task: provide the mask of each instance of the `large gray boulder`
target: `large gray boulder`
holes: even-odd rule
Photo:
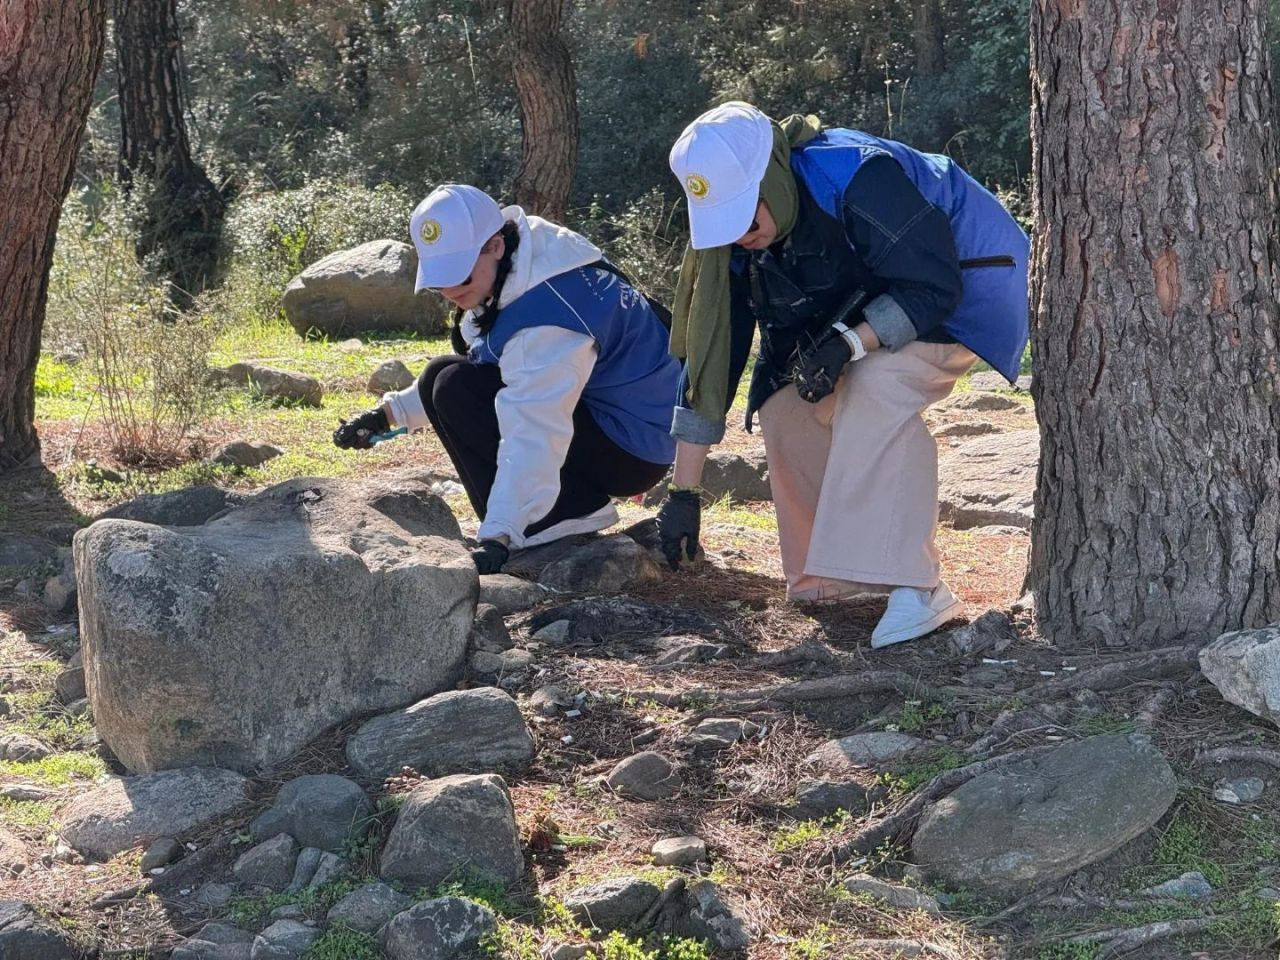
[[[45,920],[28,904],[17,901],[0,901],[0,957],[4,960],[72,960],[77,954],[63,933],[51,922]]]
[[[454,684],[461,672],[478,589],[477,576],[448,507],[418,482],[367,483],[303,478],[277,485],[203,526],[171,528],[121,520],[99,521],[76,535],[76,559],[86,684],[100,736],[129,770],[142,771],[210,763],[245,771],[266,768],[288,757],[326,728],[359,715],[401,707]]]
[[[103,512],[97,519],[123,519],[166,526],[192,526],[204,524],[217,515],[244,502],[246,498],[241,494],[230,492],[211,486],[196,486],[159,494],[145,494]]]
[[[1005,525],[1029,529],[1032,521],[1035,483],[1039,456],[1039,430],[1029,429],[976,437],[963,442],[942,457],[939,469],[940,484],[939,495],[940,518],[959,530],[986,525]]]
[[[1166,813],[1176,794],[1176,778],[1162,754],[1141,737],[1101,736],[1063,745],[1054,750],[977,776],[931,807],[922,818],[913,840],[914,859],[930,873],[952,885],[1000,897],[1018,896],[1043,883],[1057,881],[1105,857],[1152,826]]]
[[[1235,631],[1221,635],[1198,653],[1201,672],[1219,691],[1224,699],[1276,724],[1280,724],[1280,623],[1258,629]]]
[[[105,860],[122,851],[148,844],[161,837],[179,836],[220,818],[246,801],[249,780],[232,771],[210,768],[189,768],[181,770],[171,770],[131,777],[108,777],[75,798],[62,812],[60,834],[65,841],[85,856]]]
[[[460,773],[480,773],[524,763],[533,758],[534,745],[516,702],[505,692],[491,686],[477,689],[444,692],[399,711],[373,718],[357,730],[347,742],[347,758],[353,769],[366,779],[380,781],[408,766],[430,778]]]
[[[440,333],[444,328],[446,315],[442,301],[435,295],[414,295],[418,256],[411,245],[387,239],[372,241],[350,249],[335,252],[313,263],[289,283],[283,295],[283,307],[290,323],[299,334],[317,331],[339,340],[361,331],[411,331],[423,334]]]
[[[400,813],[384,847],[380,867],[381,878],[419,886],[434,887],[461,870],[509,885],[522,875],[524,864],[512,803],[504,780],[493,774],[479,776],[459,775],[428,781],[413,790]]]

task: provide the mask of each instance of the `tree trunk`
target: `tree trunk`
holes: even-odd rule
[[[561,219],[567,206],[576,167],[579,134],[574,67],[561,33],[563,0],[510,0],[507,10],[514,78],[520,102],[522,130],[522,158],[515,185],[516,201],[529,212],[553,219]]]
[[[915,75],[922,77],[934,77],[945,71],[945,32],[940,0],[915,0],[914,8],[913,39],[915,58]]]
[[[40,450],[34,424],[34,379],[45,312],[49,275],[61,205],[70,186],[103,50],[105,30],[105,0],[6,0],[0,10],[0,158],[0,291],[0,470],[12,468]]]
[[[185,126],[180,58],[181,45],[176,16],[176,0],[115,0],[114,32],[118,63],[118,84],[121,127],[120,178],[127,188],[140,176],[149,180],[144,217],[138,242],[139,259],[152,258],[158,273],[171,279],[179,303],[211,284],[217,268],[224,200],[192,155]]]
[[[1211,639],[1223,631],[1280,620],[1280,353],[1277,348],[1276,159],[1265,0],[1033,0],[1031,42],[1034,235],[1032,278],[1034,388],[1042,441],[1029,579],[1043,633],[1062,646],[1157,646]]]

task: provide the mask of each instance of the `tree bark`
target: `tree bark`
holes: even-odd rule
[[[1280,353],[1277,349],[1276,159],[1264,0],[1033,0],[1031,37],[1034,238],[1031,294],[1035,397],[1042,441],[1029,576],[1041,629],[1060,646],[1158,646],[1209,640],[1221,632],[1280,620]]]
[[[577,163],[579,130],[574,69],[569,50],[562,37],[563,0],[510,0],[507,12],[514,78],[520,103],[522,130],[522,158],[515,185],[516,201],[528,211],[554,220],[562,217],[567,206]]]
[[[915,0],[914,7],[913,34],[913,43],[915,56],[915,74],[921,77],[934,77],[945,71],[945,30],[941,7],[941,0]]]
[[[69,189],[103,51],[105,28],[105,0],[6,0],[0,8],[0,158],[0,291],[0,471],[18,465],[40,450],[34,423],[34,379],[45,313],[49,275],[61,205]]]
[[[127,190],[139,176],[149,181],[145,212],[138,242],[139,259],[152,258],[158,273],[171,279],[179,303],[204,289],[215,279],[225,201],[192,155],[186,129],[180,60],[181,40],[176,19],[176,0],[115,0],[114,36],[117,53],[121,136],[119,175]]]

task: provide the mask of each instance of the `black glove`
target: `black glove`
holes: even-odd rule
[[[498,540],[486,539],[479,542],[478,548],[470,552],[479,574],[492,574],[500,572],[510,555],[509,548]]]
[[[345,449],[369,449],[373,446],[369,437],[389,431],[390,425],[384,409],[380,406],[356,416],[340,424],[333,434],[333,441],[337,447]]]
[[[701,505],[699,492],[690,490],[675,490],[670,492],[658,511],[656,520],[662,551],[673,571],[679,568],[681,548],[683,544],[688,559],[693,560],[699,548]]]
[[[794,382],[801,398],[811,403],[817,403],[834,391],[836,381],[852,356],[852,349],[843,337],[831,330],[826,336],[817,342],[809,352],[800,356],[793,371]]]

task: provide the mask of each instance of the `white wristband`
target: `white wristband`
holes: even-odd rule
[[[857,332],[842,322],[837,322],[832,326],[849,345],[852,351],[851,362],[859,360],[867,355],[867,351],[863,342]]]

